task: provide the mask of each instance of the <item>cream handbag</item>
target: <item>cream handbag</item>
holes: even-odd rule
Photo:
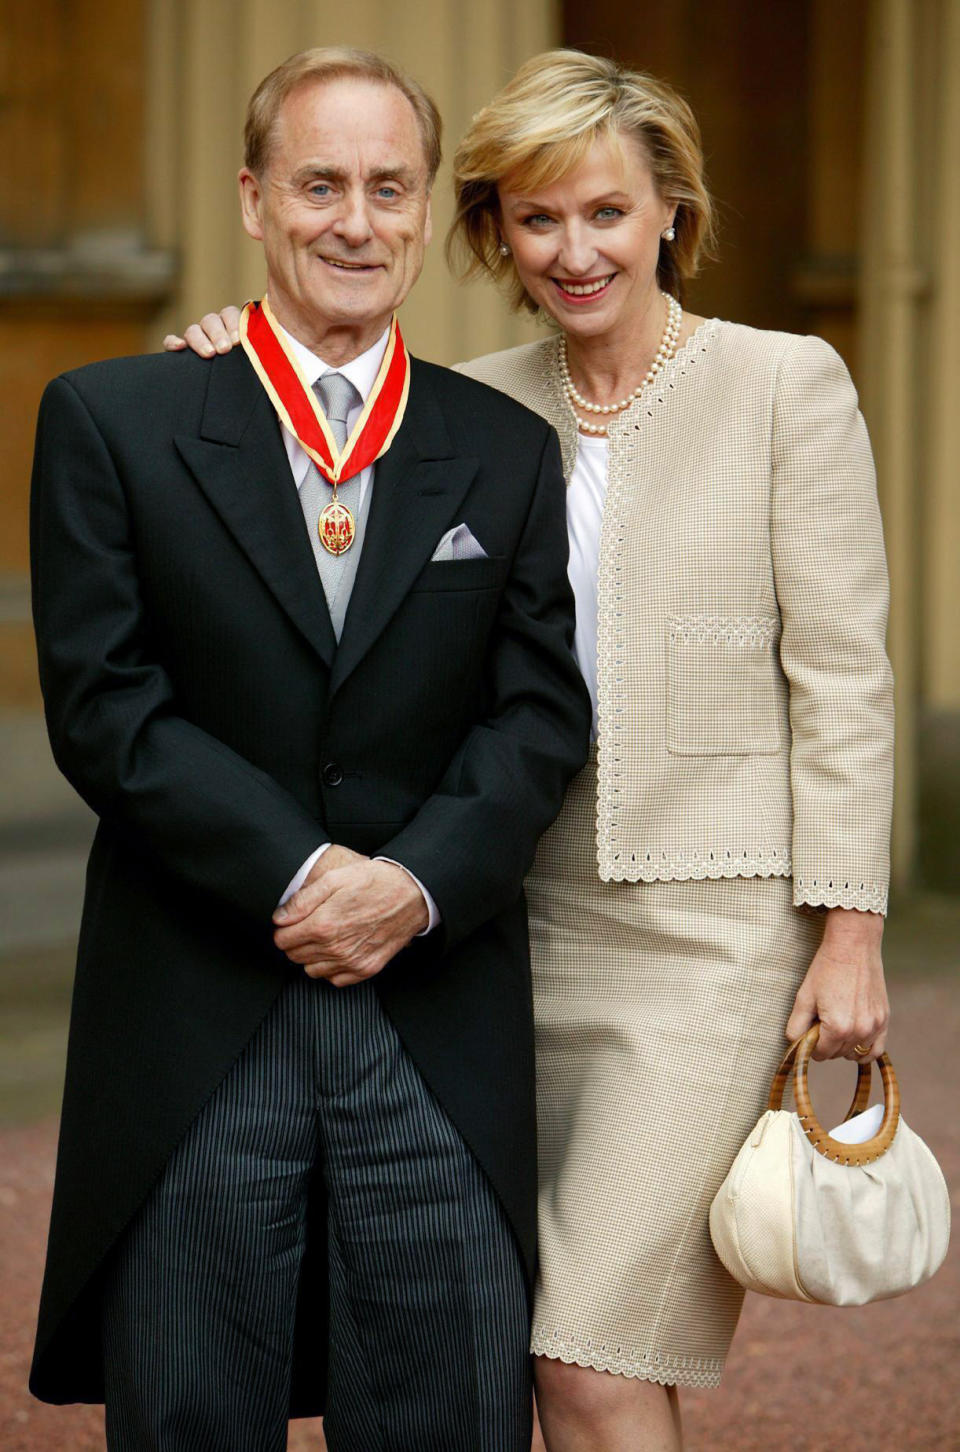
[[[945,1259],[950,1233],[950,1201],[944,1177],[932,1152],[901,1118],[899,1089],[892,1064],[885,1053],[878,1061],[884,1086],[884,1116],[876,1136],[864,1143],[847,1143],[831,1137],[818,1122],[808,1094],[807,1065],[820,1031],[817,1023],[788,1051],[773,1081],[768,1108],[740,1150],[710,1209],[710,1231],[718,1256],[732,1276],[747,1289],[772,1296],[833,1305],[858,1305],[901,1294],[930,1278]],[[866,1109],[870,1094],[871,1065],[859,1065],[857,1089],[847,1120]],[[792,1066],[797,1113],[780,1107]]]

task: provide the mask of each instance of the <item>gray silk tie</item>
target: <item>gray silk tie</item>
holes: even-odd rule
[[[332,488],[312,463],[300,489],[300,500],[336,638],[339,642],[360,555],[372,489],[368,487],[361,511],[360,502],[360,474],[338,486],[338,498],[353,514],[356,530],[354,542],[344,554],[337,556],[325,549],[319,537],[318,524],[320,512],[332,500]],[[314,386],[338,448],[342,450],[347,438],[347,419],[350,409],[360,403],[360,393],[342,373],[326,373]]]

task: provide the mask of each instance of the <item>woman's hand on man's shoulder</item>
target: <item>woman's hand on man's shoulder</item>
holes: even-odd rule
[[[227,305],[219,312],[206,313],[198,323],[192,323],[186,328],[183,336],[168,334],[162,342],[165,351],[180,351],[189,348],[202,357],[210,358],[218,354],[227,354],[239,341],[239,326],[240,310],[232,305]]]

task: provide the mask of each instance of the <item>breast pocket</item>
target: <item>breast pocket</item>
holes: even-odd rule
[[[507,557],[495,557],[431,561],[425,566],[412,588],[413,592],[436,591],[469,591],[496,588],[503,584],[507,568]]]
[[[668,618],[667,746],[670,753],[687,756],[774,754],[781,749],[781,735],[778,706],[776,649],[781,626],[777,616],[737,616],[683,615]]]

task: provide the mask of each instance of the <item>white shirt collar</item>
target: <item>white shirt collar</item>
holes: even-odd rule
[[[384,356],[389,336],[389,326],[368,350],[340,367],[328,364],[277,323],[277,327],[289,345],[311,388],[326,373],[336,371],[347,377],[357,390],[365,403],[372,390]]]

